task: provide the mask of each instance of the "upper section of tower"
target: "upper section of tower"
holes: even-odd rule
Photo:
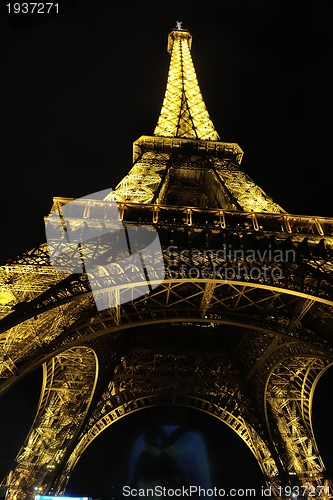
[[[128,204],[152,204],[152,211],[170,210],[166,207],[182,207],[185,211],[190,207],[248,212],[284,213],[283,209],[264,193],[240,167],[243,151],[236,143],[221,142],[207,111],[200,92],[190,53],[192,38],[188,30],[183,30],[178,22],[177,27],[171,31],[168,38],[168,50],[171,55],[171,59],[166,91],[160,115],[153,136],[142,136],[133,143],[133,166],[129,172],[105,199],[123,204],[123,208]]]
[[[168,42],[167,49],[171,56],[171,58],[166,91],[160,115],[154,133],[155,136],[166,137],[174,137],[215,141],[219,140],[219,137],[210,118],[201,94],[192,60],[191,53],[192,37],[189,31],[181,28],[181,23],[177,22],[177,27],[171,31],[168,37]]]

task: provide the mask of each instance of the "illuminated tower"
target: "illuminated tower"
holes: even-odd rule
[[[43,365],[44,381],[36,418],[12,470],[2,483],[10,486],[9,499],[23,500],[32,498],[36,491],[62,493],[75,465],[94,438],[123,416],[153,405],[173,404],[191,407],[211,414],[233,429],[252,451],[274,498],[285,498],[283,486],[302,487],[303,497],[327,499],[329,482],[314,437],[312,427],[312,399],[317,380],[333,362],[333,267],[332,263],[333,219],[289,215],[260,189],[240,167],[243,153],[238,144],[221,142],[202,99],[191,57],[191,34],[178,23],[167,39],[171,59],[167,88],[154,136],[142,136],[133,144],[133,167],[115,189],[101,200],[55,198],[52,209],[62,220],[69,201],[76,210],[67,212],[71,231],[79,235],[87,228],[103,227],[107,208],[117,202],[121,223],[128,233],[142,227],[157,231],[162,248],[165,277],[162,283],[155,282],[151,269],[146,275],[149,291],[139,294],[142,278],[129,282],[113,239],[94,238],[85,247],[87,259],[114,262],[114,272],[105,271],[100,292],[112,294],[115,306],[98,311],[92,295],[87,268],[66,270],[52,266],[49,255],[55,250],[46,243],[8,261],[0,269],[1,290],[0,295],[0,395],[37,366]],[[80,249],[69,246],[65,258],[76,261],[81,258]],[[128,291],[132,298],[123,303],[116,299]]]

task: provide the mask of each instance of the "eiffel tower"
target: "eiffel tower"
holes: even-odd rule
[[[1,483],[8,486],[8,500],[31,500],[35,494],[63,494],[75,465],[92,441],[107,428],[125,416],[156,405],[186,406],[208,413],[233,429],[254,454],[272,498],[283,499],[297,492],[304,498],[330,499],[333,490],[315,440],[312,425],[312,403],[315,387],[320,377],[333,363],[333,219],[288,214],[266,194],[240,167],[243,153],[238,144],[221,142],[207,111],[199,87],[190,52],[192,40],[190,32],[178,24],[169,34],[167,49],[171,56],[166,92],[154,136],[141,136],[133,145],[133,166],[114,191],[109,190],[102,200],[55,198],[51,212],[63,218],[67,206],[75,207],[67,216],[72,232],[80,235],[86,227],[102,227],[108,208],[116,204],[122,227],[133,235],[140,227],[158,235],[162,250],[160,265],[164,270],[164,279],[159,281],[147,265],[144,274],[148,286],[144,290],[142,274],[131,281],[122,268],[123,256],[112,238],[94,237],[85,247],[85,262],[111,262],[114,270],[101,276],[99,294],[108,297],[110,308],[97,309],[87,269],[70,266],[71,262],[81,262],[80,245],[68,245],[63,257],[64,267],[52,265],[50,241],[7,261],[0,269],[0,395],[34,369],[43,365],[43,385],[36,417],[11,470]]]

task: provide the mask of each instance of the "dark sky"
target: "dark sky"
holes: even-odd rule
[[[333,216],[331,171],[332,115],[332,2],[323,0],[297,1],[290,0],[250,1],[224,0],[207,2],[199,8],[191,2],[112,2],[108,0],[73,1],[71,9],[68,2],[59,3],[67,12],[50,22],[44,14],[37,26],[28,28],[12,17],[10,25],[6,12],[6,0],[0,5],[1,33],[1,119],[5,126],[1,133],[1,192],[2,244],[0,250],[1,261],[44,240],[43,217],[49,213],[53,196],[78,197],[116,185],[131,166],[133,141],[141,135],[153,134],[165,91],[169,60],[166,50],[167,34],[179,19],[193,34],[192,54],[204,101],[222,141],[237,142],[244,151],[243,168],[273,199],[291,213],[312,215]],[[11,420],[9,406],[18,418],[18,400],[29,385],[16,388],[17,396],[7,396],[6,413],[2,402],[0,418]],[[326,404],[318,407],[316,419],[326,442],[325,419],[332,409]],[[28,422],[33,402],[24,396],[20,410]],[[327,383],[318,388],[318,394],[329,399]],[[16,452],[6,448],[5,456],[12,459]],[[25,432],[24,425],[14,421],[20,428],[15,435]],[[193,417],[197,426],[207,425]],[[128,432],[122,422],[124,435]]]

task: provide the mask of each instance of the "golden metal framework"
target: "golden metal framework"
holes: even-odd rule
[[[312,398],[318,379],[333,363],[333,218],[289,215],[268,197],[239,167],[243,153],[237,144],[221,143],[202,100],[190,54],[191,34],[179,28],[170,33],[168,43],[171,61],[166,94],[154,136],[143,136],[134,143],[133,167],[113,192],[102,201],[93,200],[77,201],[76,208],[82,206],[82,217],[73,212],[69,219],[71,231],[77,234],[106,225],[108,209],[116,200],[123,227],[134,232],[139,225],[158,232],[163,252],[155,266],[164,266],[166,279],[150,292],[104,311],[96,311],[87,275],[76,267],[82,256],[78,246],[65,245],[60,235],[53,248],[45,243],[10,260],[0,267],[0,396],[34,368],[43,365],[44,381],[36,418],[11,470],[2,483],[9,485],[9,500],[31,500],[37,490],[42,493],[63,493],[75,464],[96,436],[122,417],[153,405],[171,404],[184,405],[209,413],[232,428],[253,452],[267,484],[272,486],[272,498],[285,498],[278,487],[287,485],[309,487],[303,498],[313,498],[313,487],[322,499],[332,498],[332,486],[319,453],[312,427]],[[104,271],[99,279],[100,291],[119,298],[130,290],[135,297],[144,278],[138,269],[129,279],[122,261],[123,255],[114,238],[99,236],[85,243],[85,263],[102,263]],[[62,249],[62,267],[54,269],[48,256],[58,247]],[[63,206],[72,200],[55,197],[52,209],[63,215]],[[150,285],[160,283],[150,272]]]
[[[202,98],[190,52],[192,41],[192,37],[188,30],[172,30],[168,38],[168,45],[167,49],[171,56],[167,86],[161,112],[153,135],[160,137],[175,137],[216,141],[219,137],[210,118]]]

